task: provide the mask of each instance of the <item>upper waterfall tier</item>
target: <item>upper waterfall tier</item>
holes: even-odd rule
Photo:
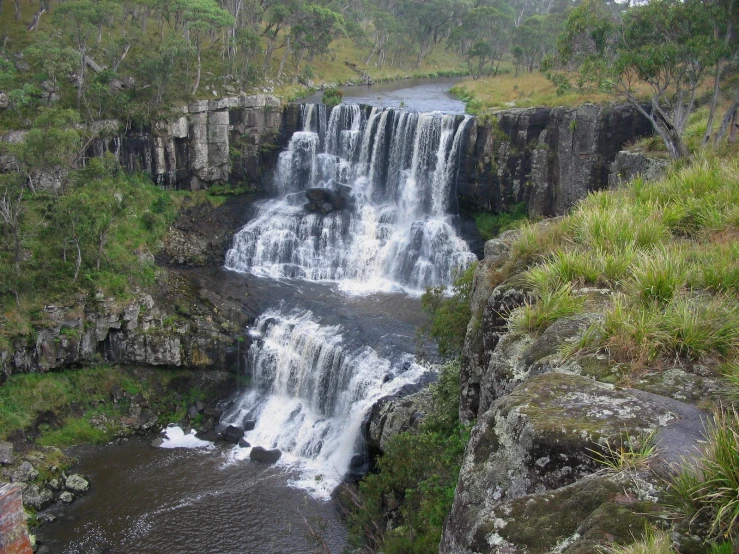
[[[324,105],[308,104],[303,107],[303,130],[294,134],[286,151],[281,154],[275,179],[279,198],[264,203],[255,218],[238,233],[226,258],[226,267],[265,276],[344,281],[370,289],[403,288],[416,290],[450,283],[456,268],[470,262],[475,257],[455,229],[456,200],[455,191],[461,144],[470,117],[437,113],[419,113],[388,108],[363,108],[358,105],[342,104],[328,113]]]

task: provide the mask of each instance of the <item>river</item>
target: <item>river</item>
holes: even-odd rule
[[[52,553],[300,553],[316,551],[306,538],[309,524],[326,528],[322,533],[332,552],[342,552],[347,533],[329,495],[348,472],[357,472],[366,461],[360,427],[376,400],[435,378],[433,366],[415,360],[419,347],[414,331],[421,321],[420,296],[425,287],[450,284],[456,269],[475,259],[456,214],[456,175],[462,136],[470,118],[451,108],[451,114],[384,107],[370,108],[348,103],[329,112],[321,105],[307,104],[303,107],[303,124],[281,156],[275,174],[278,196],[257,204],[254,217],[236,235],[225,260],[224,280],[243,279],[261,314],[249,331],[252,340],[245,366],[252,385],[249,390],[234,392],[221,421],[238,425],[254,420],[256,426],[244,436],[253,445],[281,449],[283,456],[275,467],[249,461],[250,448],[206,444],[171,428],[163,448],[152,447],[148,441],[130,440],[120,445],[78,449],[78,471],[91,477],[93,491],[59,512],[59,520],[38,529],[38,536]],[[385,98],[406,98],[406,106],[426,106],[437,89],[438,107],[447,108],[446,81],[390,91]]]

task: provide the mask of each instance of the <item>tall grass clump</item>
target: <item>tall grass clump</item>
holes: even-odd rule
[[[739,529],[739,416],[735,407],[730,410],[722,409],[715,414],[713,423],[707,429],[705,446],[701,456],[693,466],[689,464],[675,478],[671,487],[677,506],[693,523],[707,528],[709,536],[717,538],[736,539]]]
[[[641,539],[629,545],[618,545],[599,550],[604,554],[676,554],[672,544],[672,540],[669,533],[660,529],[647,525]]]
[[[513,311],[508,318],[509,327],[512,332],[536,332],[543,331],[558,319],[580,313],[584,307],[585,297],[573,295],[570,284],[565,284],[553,290],[545,290],[535,302],[527,303]]]
[[[618,191],[601,191],[589,195],[570,214],[545,226],[525,224],[513,246],[512,255],[516,267],[529,267],[522,281],[541,299],[514,312],[510,327],[523,331],[541,330],[557,318],[569,287],[591,286],[611,288],[615,293],[602,309],[603,317],[589,335],[590,349],[606,350],[619,361],[645,363],[659,358],[672,359],[730,361],[739,355],[739,204],[739,156],[722,157],[706,151],[690,163],[675,167],[662,179],[652,182],[636,179]]]

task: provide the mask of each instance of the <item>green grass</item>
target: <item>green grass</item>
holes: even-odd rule
[[[498,214],[493,214],[486,212],[477,213],[473,215],[479,234],[485,241],[494,238],[502,232],[518,227],[526,221],[528,216],[528,209],[526,203],[520,203],[513,206],[510,211],[502,212]]]
[[[189,370],[168,370],[164,369],[148,370],[142,374],[140,370],[129,370],[111,366],[98,366],[79,369],[69,369],[57,372],[11,375],[0,388],[0,439],[5,439],[20,431],[32,431],[32,435],[38,432],[36,441],[39,445],[64,447],[80,443],[100,444],[111,440],[118,430],[115,420],[128,414],[129,403],[125,398],[114,404],[112,397],[113,390],[119,389],[132,397],[140,395],[149,400],[157,411],[162,411],[166,420],[177,421],[183,418],[187,406],[205,394],[200,390],[192,390],[184,396],[177,395],[170,386],[173,380],[190,377]],[[90,423],[93,418],[106,422],[99,429]]]
[[[509,328],[512,332],[539,332],[544,330],[558,319],[578,314],[582,311],[585,303],[585,296],[575,296],[569,283],[552,290],[548,289],[541,292],[535,302],[527,303],[511,312],[508,320]]]
[[[543,225],[524,225],[511,250],[518,263],[530,266],[523,280],[541,299],[535,304],[525,306],[513,313],[512,328],[519,330],[540,330],[572,309],[567,287],[584,285],[606,287],[614,291],[614,300],[604,309],[603,318],[588,335],[588,348],[608,351],[617,361],[634,362],[637,366],[660,358],[692,360],[736,360],[739,352],[739,256],[739,155],[722,156],[706,151],[691,162],[678,165],[663,179],[648,183],[637,179],[622,189],[591,194],[566,217]]]
[[[599,550],[603,554],[674,554],[677,552],[673,549],[671,536],[668,532],[648,525],[645,529],[640,539],[629,545],[619,545]]]
[[[672,483],[672,491],[676,501],[676,505],[695,525],[706,528],[709,536],[717,538],[736,538],[739,530],[739,455],[739,415],[736,408],[720,410],[715,414],[714,421],[708,428],[702,454],[695,466],[687,465]]]
[[[612,446],[607,440],[602,450],[590,450],[592,454],[591,458],[613,473],[646,469],[657,453],[657,445],[654,441],[656,430],[650,433],[632,437],[625,437],[617,447]]]

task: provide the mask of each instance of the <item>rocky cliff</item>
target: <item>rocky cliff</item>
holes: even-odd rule
[[[266,95],[243,95],[235,97],[197,101],[181,108],[178,115],[156,123],[149,128],[135,129],[122,129],[118,121],[95,122],[92,130],[99,137],[92,142],[87,154],[93,156],[112,151],[128,171],[142,171],[150,174],[156,182],[168,187],[195,190],[213,183],[226,182],[236,183],[245,181],[260,184],[266,175],[265,168],[273,167],[275,154],[297,128],[300,112],[298,106],[284,107],[277,97]]]
[[[590,191],[605,188],[608,184],[610,166],[625,143],[652,133],[650,123],[633,108],[627,105],[601,106],[586,104],[575,108],[530,108],[499,111],[484,119],[472,122],[464,145],[458,181],[458,197],[461,208],[474,212],[487,211],[497,213],[508,209],[515,204],[526,203],[530,214],[536,216],[554,216],[563,214]]]
[[[665,516],[661,504],[663,480],[683,456],[690,456],[701,437],[705,415],[693,405],[703,398],[717,394],[717,377],[698,366],[688,368],[680,366],[644,371],[626,378],[626,369],[602,354],[566,355],[566,347],[579,339],[610,298],[610,289],[582,288],[574,292],[586,298],[587,313],[558,320],[540,334],[509,331],[506,323],[511,310],[532,298],[516,276],[520,271],[510,251],[513,232],[485,244],[485,257],[476,270],[472,306],[473,317],[468,326],[461,366],[460,418],[473,426],[464,457],[452,510],[445,524],[440,550],[442,554],[501,553],[591,553],[614,542],[628,542],[641,533],[645,523]],[[657,455],[645,466],[628,471],[606,471],[597,458],[610,456],[610,449],[636,448],[650,437],[658,444]]]

